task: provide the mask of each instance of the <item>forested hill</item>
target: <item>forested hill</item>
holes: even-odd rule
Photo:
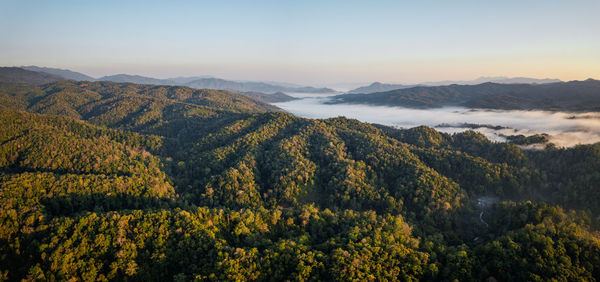
[[[474,108],[481,108],[515,110],[535,110],[578,111],[600,111],[600,81],[589,79],[584,81],[576,81],[540,84],[509,84],[487,83],[475,85],[454,85],[430,87],[423,86],[369,94],[346,94],[333,97],[332,103],[369,104],[373,105],[396,106],[415,108],[432,108],[448,106],[460,106]]]
[[[600,180],[600,144],[538,151],[523,151],[513,144],[495,143],[472,131],[450,136],[425,127],[402,130],[340,118],[322,120],[304,119],[282,112],[244,96],[225,91],[101,82],[87,83],[60,82],[39,87],[2,83],[0,102],[0,275],[7,280],[135,280],[139,281],[234,280],[486,280],[594,280],[600,277],[600,237],[595,230],[600,200],[596,185]],[[497,204],[481,206],[476,201],[483,195],[496,199]]]
[[[204,89],[199,90],[187,87],[173,86],[142,85],[128,83],[60,81],[55,83],[39,86],[16,84],[0,83],[0,108],[23,110],[36,113],[62,115],[85,120],[100,125],[123,129],[137,129],[145,132],[162,129],[169,131],[174,125],[165,126],[165,122],[184,122],[186,116],[191,115],[201,116],[206,120],[213,120],[227,116],[280,110],[275,107],[248,97],[227,91]]]

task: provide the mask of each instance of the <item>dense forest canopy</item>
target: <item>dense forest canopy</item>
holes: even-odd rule
[[[435,108],[447,106],[458,106],[470,108],[500,109],[507,110],[539,110],[562,111],[600,111],[600,80],[587,79],[589,80],[538,84],[515,84],[485,83],[474,85],[421,86],[368,94],[346,94],[335,96],[330,103],[367,104],[389,106],[399,106],[411,108]]]
[[[227,91],[125,83],[61,81],[41,86],[0,82],[0,276],[10,280],[195,280],[470,280],[596,280],[600,275],[600,236],[597,231],[600,208],[600,144],[578,146],[566,149],[549,146],[544,150],[522,150],[516,144],[492,142],[474,131],[448,135],[427,127],[400,129],[364,123],[342,117],[322,120],[299,118],[251,98]]]

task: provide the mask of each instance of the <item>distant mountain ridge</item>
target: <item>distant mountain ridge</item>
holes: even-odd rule
[[[140,84],[172,85],[181,86],[186,86],[199,89],[205,89],[227,90],[237,92],[260,92],[270,94],[280,92],[324,93],[335,93],[335,90],[328,88],[302,87],[289,87],[280,85],[276,85],[263,82],[242,82],[209,77],[201,77],[190,81],[186,81],[186,78],[172,79],[159,79],[135,75],[119,74],[117,75],[107,76],[96,79],[99,81],[109,81],[122,83],[125,82]],[[187,78],[188,80],[193,78]]]
[[[168,85],[174,83],[169,80],[163,79],[159,79],[148,77],[141,76],[137,75],[121,74],[114,75],[106,76],[96,79],[96,81],[107,81],[119,83],[128,83],[145,84]]]
[[[260,92],[268,94],[272,94],[280,92],[319,93],[335,93],[335,90],[328,88],[321,88],[306,86],[301,86],[288,83],[274,82],[239,81],[227,80],[208,76],[178,77],[163,79],[127,74],[119,74],[101,77],[96,79],[90,76],[77,72],[65,69],[33,66],[24,66],[22,67],[12,67],[13,72],[19,69],[38,73],[37,78],[33,79],[34,74],[29,73],[29,79],[24,79],[31,81],[35,80],[35,84],[43,84],[63,80],[88,81],[107,81],[121,83],[150,84],[159,85],[182,86],[186,86],[199,89],[205,89],[225,90],[237,92]],[[19,74],[15,73],[14,77],[25,76],[24,71]],[[20,79],[15,79],[25,83],[29,83]],[[9,70],[4,70],[6,76]]]
[[[59,76],[47,73],[41,72],[32,71],[16,67],[0,67],[0,82],[13,83],[22,83],[36,85],[40,85],[54,82],[62,80],[66,80],[64,78]]]
[[[66,69],[51,68],[47,67],[29,66],[23,66],[19,68],[27,70],[38,72],[46,73],[54,75],[59,76],[68,80],[83,81],[92,81],[96,80],[92,77],[82,73],[76,72]]]
[[[388,84],[377,82],[375,82],[367,86],[358,87],[358,88],[351,90],[346,93],[351,94],[364,94],[380,92],[384,92],[394,90],[408,88],[416,86],[414,85],[392,84]]]
[[[29,73],[27,78],[20,82],[35,84],[41,84],[64,80],[87,81],[107,81],[123,83],[149,84],[160,85],[185,86],[201,89],[208,88],[206,89],[227,90],[237,92],[259,92],[269,94],[273,94],[278,92],[319,93],[333,93],[338,92],[332,88],[303,86],[288,83],[276,82],[238,81],[221,79],[208,76],[180,77],[161,79],[137,75],[119,74],[101,77],[97,79],[84,74],[66,69],[32,66],[25,66],[21,67],[13,67],[13,69],[20,69],[39,73],[45,75],[39,75],[34,79],[35,74]],[[561,82],[559,79],[540,79],[521,77],[481,77],[477,79],[468,81],[450,81],[426,82],[414,85],[394,84],[389,84],[377,82],[348,91],[347,94],[365,94],[383,92],[420,86],[437,86],[457,84],[464,85],[474,85],[489,82],[501,84],[543,84]],[[24,71],[12,77],[25,76]],[[5,77],[7,71],[5,67]]]
[[[484,83],[488,82],[502,84],[545,84],[549,83],[564,82],[558,79],[546,78],[541,79],[524,77],[507,77],[499,76],[497,77],[482,77],[472,80],[465,80],[453,81],[449,80],[445,81],[430,82],[426,82],[420,83],[420,85],[429,86],[440,86],[456,84],[463,85],[475,85]]]
[[[337,91],[333,89],[325,87],[313,87],[283,82],[277,82],[267,81],[263,82],[251,81],[243,81],[227,80],[205,75],[206,76],[177,77],[162,79],[137,75],[123,74],[117,74],[95,78],[82,73],[64,69],[45,67],[31,66],[7,67],[0,67],[2,70],[2,77],[0,78],[2,82],[23,83],[39,85],[63,80],[86,81],[107,81],[121,83],[150,84],[157,85],[180,86],[187,86],[200,89],[205,89],[227,90],[237,92],[251,92],[269,94],[275,94],[279,92],[314,93],[336,93]],[[280,96],[275,100],[286,99]]]
[[[441,86],[457,84],[460,85],[475,85],[489,82],[501,84],[542,84],[562,82],[560,79],[551,79],[549,78],[541,79],[522,77],[481,77],[474,80],[453,81],[447,80],[448,81],[426,82],[411,85],[399,84],[390,84],[375,82],[369,85],[356,88],[347,92],[349,94],[365,94],[390,91],[420,86]]]
[[[592,79],[582,81],[576,81],[541,84],[503,84],[490,82],[474,85],[422,86],[368,94],[346,94],[334,96],[329,103],[336,104],[344,103],[353,104],[365,104],[387,106],[398,106],[412,108],[432,108],[448,106],[458,106],[462,107],[513,110],[541,110],[564,111],[600,111],[600,81]]]

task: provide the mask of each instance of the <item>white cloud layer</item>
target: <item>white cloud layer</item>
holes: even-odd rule
[[[432,109],[413,109],[398,107],[338,104],[332,105],[324,104],[328,97],[315,95],[291,94],[302,99],[275,105],[289,112],[302,117],[313,118],[327,118],[341,116],[357,119],[364,122],[383,124],[403,128],[408,128],[423,125],[434,127],[441,131],[451,133],[463,131],[469,128],[459,126],[466,123],[508,127],[503,129],[495,129],[484,127],[474,129],[484,134],[493,141],[504,141],[503,135],[515,135],[522,134],[526,136],[541,133],[550,134],[549,141],[560,147],[570,147],[579,144],[588,144],[600,142],[600,112],[586,113],[552,112],[546,111],[496,110],[474,109],[451,107]],[[439,127],[440,124],[448,124],[459,127]]]

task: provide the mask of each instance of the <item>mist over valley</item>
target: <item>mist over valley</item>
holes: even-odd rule
[[[506,135],[522,135],[529,136],[544,133],[549,134],[549,141],[560,147],[570,147],[579,144],[592,144],[600,141],[600,113],[595,112],[583,113],[542,111],[476,109],[461,107],[447,107],[428,109],[419,109],[389,106],[378,106],[359,104],[330,104],[332,94],[297,94],[290,95],[301,99],[282,103],[272,104],[296,115],[308,118],[329,118],[341,116],[357,119],[364,122],[374,123],[392,126],[399,128],[409,128],[424,125],[432,127],[443,132],[454,133],[472,129],[482,133],[493,141],[506,142]],[[481,127],[471,126],[465,128],[464,124],[482,125]],[[489,128],[494,126],[507,127],[500,129]]]

